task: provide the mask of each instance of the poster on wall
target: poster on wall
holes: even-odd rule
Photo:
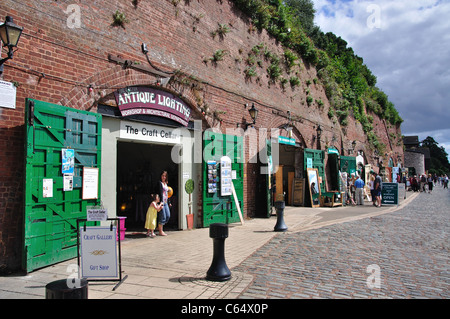
[[[49,198],[53,197],[53,179],[43,179],[43,198]]]
[[[232,194],[231,183],[232,185],[232,174],[231,159],[227,156],[223,156],[220,160],[220,175],[221,191],[221,195],[224,196],[228,196]]]
[[[64,174],[63,177],[63,191],[72,191],[73,189],[73,175],[71,174]]]
[[[63,149],[61,150],[62,158],[62,174],[73,174],[74,172],[74,149]]]
[[[0,107],[15,109],[16,107],[16,87],[13,83],[4,81],[0,81]]]
[[[82,199],[97,199],[98,197],[98,168],[92,168],[84,167],[83,169],[82,184]]]
[[[218,179],[217,172],[217,162],[215,161],[208,161],[207,164],[207,168],[208,168],[207,172],[208,180],[208,193],[212,194],[217,192],[217,183]]]

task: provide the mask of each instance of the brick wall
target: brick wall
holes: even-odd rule
[[[319,122],[323,130],[321,146],[347,144],[356,139],[358,149],[364,150],[370,163],[371,153],[360,124],[349,118],[349,124],[344,130],[327,117],[329,104],[322,85],[313,81],[318,78],[314,68],[301,62],[289,75],[281,62],[284,78],[295,74],[300,79],[301,85],[292,89],[289,84],[283,89],[279,83],[273,84],[267,76],[266,69],[269,63],[262,53],[255,54],[261,66],[255,65],[257,75],[249,79],[243,74],[253,47],[261,44],[281,58],[285,50],[265,33],[251,30],[251,22],[232,6],[232,2],[211,0],[195,1],[176,1],[164,0],[138,1],[136,6],[129,0],[102,1],[76,0],[57,1],[3,0],[0,4],[0,17],[12,16],[16,24],[25,28],[13,60],[5,63],[3,80],[18,83],[16,109],[0,109],[0,242],[0,270],[20,267],[22,236],[24,137],[24,113],[25,97],[95,112],[98,101],[106,101],[117,88],[134,85],[153,85],[157,79],[156,75],[133,68],[125,68],[109,61],[108,55],[134,61],[134,66],[150,67],[141,51],[141,43],[147,43],[150,59],[158,68],[169,71],[180,70],[201,87],[200,94],[191,87],[184,88],[181,95],[191,104],[198,117],[205,110],[204,127],[236,128],[236,124],[251,121],[244,103],[254,103],[259,111],[256,127],[273,128],[288,123],[288,110],[293,115],[296,137],[305,147],[316,148],[316,130]],[[245,214],[253,217],[255,204],[254,192],[255,180],[253,172],[258,169],[252,164],[245,164],[247,178],[244,183]],[[389,146],[389,132],[400,134],[399,129],[387,127],[383,121],[374,116],[374,127],[379,139],[387,145],[387,154],[402,153],[402,146]],[[124,26],[113,26],[113,14],[117,9],[125,14],[128,21]],[[211,36],[221,24],[226,24],[230,31],[222,36]],[[226,54],[222,61],[212,62],[211,58],[217,50],[225,50]],[[69,8],[79,9],[80,28],[76,27],[76,12]],[[307,91],[315,99],[311,106],[306,101]],[[179,90],[173,82],[167,89]],[[325,103],[321,108],[317,104],[318,99]],[[94,87],[89,93],[88,86]]]

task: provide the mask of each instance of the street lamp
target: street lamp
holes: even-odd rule
[[[254,125],[255,124],[258,113],[258,111],[255,107],[253,102],[252,105],[252,106],[248,111],[249,113],[253,123],[251,124],[247,123],[243,124],[241,123],[237,123],[237,127],[241,126],[242,125],[244,126],[244,130],[247,130],[250,125]],[[245,104],[244,107],[247,108],[248,106],[248,104]]]
[[[252,105],[251,109],[249,109],[249,113],[253,121],[253,124],[255,124],[258,113],[258,111],[255,107],[253,102]]]
[[[4,47],[5,46],[8,47],[7,57],[0,60],[0,74],[3,70],[3,64],[8,60],[13,58],[13,49],[15,46],[16,48],[23,30],[23,28],[18,26],[13,23],[13,18],[7,15],[4,23],[0,25],[0,37]]]
[[[348,150],[349,154],[352,154],[354,151],[356,147],[357,142],[354,140],[351,144],[351,148]]]

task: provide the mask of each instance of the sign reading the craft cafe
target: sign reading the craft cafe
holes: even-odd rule
[[[151,115],[163,117],[173,120],[187,127],[191,113],[191,109],[179,98],[170,93],[146,87],[128,87],[114,92],[116,101],[122,116],[141,115]]]

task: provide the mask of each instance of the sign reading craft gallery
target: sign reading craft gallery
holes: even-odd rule
[[[122,116],[141,115],[153,115],[167,118],[186,126],[188,125],[191,113],[191,109],[178,97],[168,92],[147,87],[128,87],[114,92],[116,101]]]

